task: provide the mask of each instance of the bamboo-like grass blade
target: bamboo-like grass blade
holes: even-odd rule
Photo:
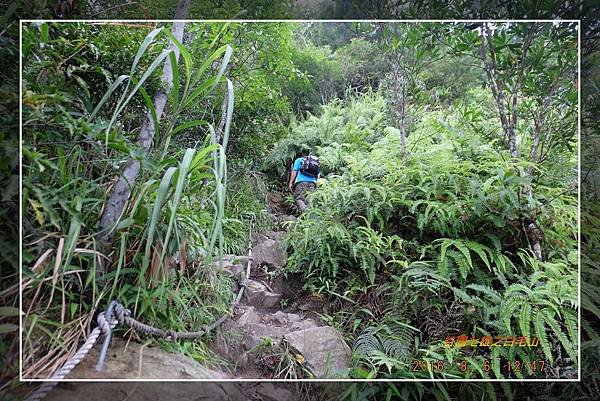
[[[130,75],[133,76],[136,68],[139,62],[146,51],[154,39],[164,28],[160,27],[153,30],[147,35],[142,43],[138,49],[130,70]]]
[[[142,85],[139,90],[150,113],[154,127],[154,140],[156,143],[159,139],[159,122],[154,104]]]
[[[172,178],[177,171],[177,167],[169,167],[165,173],[159,185],[157,192],[152,214],[150,218],[146,242],[145,253],[142,260],[142,269],[140,273],[140,278],[142,279],[149,265],[150,255],[156,227],[161,217],[161,213],[162,205],[169,191]]]
[[[226,152],[229,137],[232,120],[234,107],[234,92],[233,83],[227,78],[227,90],[228,102],[226,114],[226,123],[224,128],[222,146]]]
[[[118,281],[123,264],[125,259],[126,247],[126,235],[121,234],[121,239],[120,244],[118,264],[110,294],[108,300],[112,300]]]
[[[120,84],[124,81],[130,77],[127,75],[120,75],[109,87],[95,108],[91,114],[88,120],[89,121],[93,120],[96,115],[102,107],[107,101],[111,95]]]
[[[180,125],[171,131],[171,135],[173,135],[177,133],[186,129],[198,126],[207,124],[208,123],[204,120],[192,120],[187,122]]]
[[[183,46],[181,42],[169,31],[164,31],[178,49],[184,60],[184,64],[186,69],[186,81],[189,85],[191,79],[191,75],[193,64],[192,57],[190,53],[185,46]]]
[[[182,161],[178,169],[178,175],[173,199],[171,201],[170,207],[171,211],[167,231],[163,243],[164,245],[161,254],[160,260],[162,264],[168,246],[176,215],[178,205],[182,196],[185,183],[191,165],[194,158],[195,149],[187,149],[185,153]]]
[[[172,109],[176,111],[179,107],[179,87],[180,83],[179,72],[179,67],[177,59],[175,53],[170,53],[170,59],[172,74],[172,85],[171,89],[169,93],[169,97],[172,104]]]
[[[232,49],[230,45],[224,45],[211,54],[201,65],[197,71],[194,79],[193,84],[196,84],[202,77],[202,75],[215,60],[228,51],[232,52]]]
[[[71,222],[67,236],[66,245],[64,249],[63,264],[64,268],[67,268],[69,266],[73,253],[78,241],[82,225],[81,221],[80,221],[78,216],[72,216]],[[83,200],[80,196],[76,196],[75,201],[75,211],[80,212],[83,204]]]
[[[112,126],[115,122],[118,116],[124,109],[135,94],[141,86],[170,53],[172,50],[163,50],[160,55],[156,58],[144,73],[138,82],[132,90],[127,98],[119,103],[117,107],[109,124],[106,129],[106,146],[108,143],[108,134]]]

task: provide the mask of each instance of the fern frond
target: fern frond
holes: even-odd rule
[[[575,346],[568,338],[565,334],[560,326],[560,324],[555,318],[553,313],[548,310],[543,310],[543,316],[544,320],[549,327],[553,330],[553,334],[557,337],[565,350],[571,359],[577,363],[578,358],[577,354],[575,350]]]
[[[543,352],[545,356],[550,363],[554,363],[554,357],[551,351],[550,343],[546,332],[545,321],[543,310],[538,309],[535,313],[535,334],[539,341]]]
[[[520,305],[527,303],[528,299],[522,295],[514,295],[504,300],[500,310],[501,317],[509,334],[513,333],[512,329],[511,322],[513,315],[514,310]]]
[[[475,290],[488,296],[492,302],[495,302],[500,303],[502,299],[500,295],[497,291],[490,287],[485,285],[477,284],[470,284],[466,286],[466,288]]]

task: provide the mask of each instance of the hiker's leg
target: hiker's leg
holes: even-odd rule
[[[306,188],[304,192],[304,198],[308,208],[309,206],[310,208],[310,204],[307,198],[309,192],[310,192],[316,189],[316,184],[311,182],[307,183],[306,184]]]
[[[294,190],[294,196],[297,206],[300,211],[304,213],[308,210],[308,207],[307,202],[305,197],[306,191],[306,186],[304,182],[300,182],[295,185]]]
[[[297,205],[300,211],[305,212],[309,209],[309,204],[306,198],[307,192],[316,188],[315,183],[306,182],[302,182],[298,183],[294,189],[294,194]]]

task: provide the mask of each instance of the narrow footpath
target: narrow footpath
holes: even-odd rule
[[[319,320],[317,315],[320,304],[300,295],[303,284],[297,276],[284,277],[279,273],[286,263],[287,257],[283,244],[285,229],[296,220],[295,216],[285,214],[286,210],[281,193],[269,193],[269,215],[279,230],[256,234],[253,239],[250,279],[246,283],[245,295],[234,311],[234,316],[222,325],[211,348],[232,363],[234,376],[238,378],[266,378],[285,379],[308,378],[334,378],[350,365],[351,351],[338,331]],[[247,260],[229,255],[224,260],[224,270],[234,277],[240,275]]]

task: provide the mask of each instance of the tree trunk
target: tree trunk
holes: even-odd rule
[[[102,253],[106,254],[110,249],[114,235],[114,229],[120,218],[130,197],[131,189],[134,185],[140,172],[140,160],[130,160],[110,192],[102,213],[98,229],[99,240]],[[173,84],[172,79],[172,68],[170,59],[166,59],[161,78],[164,85],[156,93],[153,100],[157,120],[160,120],[167,101],[167,94]],[[155,129],[150,111],[148,111],[141,128],[137,141],[146,156],[153,142]],[[190,0],[180,0],[176,12],[176,18],[180,20],[187,18]],[[172,33],[179,41],[183,41],[185,21],[177,21],[173,23]],[[107,272],[107,262],[102,258],[96,272],[96,277],[99,283],[103,283],[104,276]],[[168,48],[174,52],[177,61],[179,57],[179,48],[172,42]]]
[[[480,38],[480,55],[483,62],[488,82],[498,107],[499,116],[504,133],[507,139],[507,143],[510,155],[514,159],[519,157],[516,138],[516,132],[518,121],[518,103],[526,65],[526,54],[533,40],[536,28],[529,29],[523,41],[522,51],[516,78],[515,86],[508,100],[505,94],[503,78],[500,74],[496,62],[496,57],[492,33],[488,23],[484,23],[481,27]],[[543,233],[534,220],[523,225],[523,230],[528,240],[529,247],[538,261],[542,259],[542,249]],[[540,127],[536,121],[533,136],[533,141],[530,156],[530,161],[534,162],[537,154],[540,141]],[[533,197],[533,188],[528,184],[522,191],[529,197]],[[529,166],[526,174],[531,177],[533,169]]]
[[[532,144],[530,152],[530,160],[533,164],[538,161],[538,157],[539,149],[541,138],[541,130],[543,122],[543,117],[536,118],[535,116],[533,117],[534,125],[532,132]],[[527,167],[527,175],[532,178],[533,175],[533,166],[531,165]]]
[[[512,158],[518,158],[518,153],[516,143],[516,135],[515,130],[511,128],[511,121],[506,114],[505,109],[505,97],[503,81],[498,72],[495,61],[495,52],[492,41],[491,30],[485,22],[481,28],[480,43],[480,55],[484,64],[484,67],[489,84],[498,107],[500,121],[505,134],[507,138],[507,144]],[[488,52],[491,54],[488,59]]]
[[[392,66],[392,90],[394,97],[394,109],[396,114],[398,126],[400,133],[401,148],[404,166],[408,166],[408,159],[406,141],[406,129],[405,125],[406,107],[407,98],[406,87],[406,82],[400,82],[401,77],[400,68],[397,61],[394,59]]]
[[[498,107],[499,115],[503,129],[507,138],[507,144],[512,158],[519,158],[516,139],[516,132],[518,120],[518,102],[521,88],[524,76],[526,56],[537,28],[535,25],[527,31],[523,41],[522,50],[515,86],[509,99],[507,100],[505,95],[503,79],[500,75],[496,63],[496,57],[492,33],[488,24],[484,23],[481,28],[480,41],[480,55],[483,61],[488,80]]]

